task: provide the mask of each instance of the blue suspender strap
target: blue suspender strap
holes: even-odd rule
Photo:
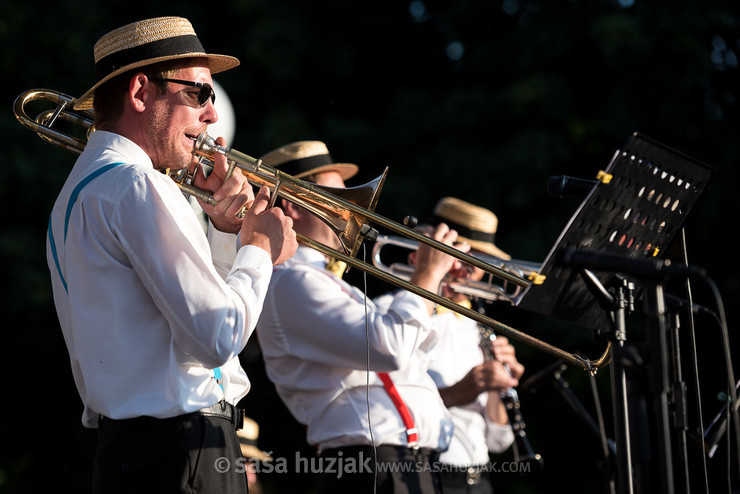
[[[59,275],[63,284],[66,293],[68,293],[67,283],[62,273],[59,263],[58,256],[55,244],[52,227],[51,220],[51,215],[49,219],[48,230],[48,234],[51,252]]]
[[[91,181],[111,169],[124,163],[119,162],[106,165],[93,172],[83,179],[73,190],[68,202],[65,214],[64,229],[64,242],[65,244],[68,230],[69,219],[71,215],[71,211],[82,189]],[[60,266],[53,233],[51,218],[50,218],[48,228],[48,233],[51,251],[55,264],[57,270],[66,292],[68,292],[68,288]],[[214,369],[214,378],[223,391],[223,385],[220,367]]]
[[[214,375],[214,377],[216,381],[219,385],[223,392],[223,385],[221,371],[220,367],[218,367],[213,369]]]
[[[73,190],[68,203],[65,214],[64,231],[64,243],[66,243],[67,230],[72,208],[76,201],[82,188],[97,177],[116,166],[125,164],[121,162],[117,162],[104,166],[85,177]],[[48,233],[51,252],[58,272],[66,292],[68,291],[66,281],[62,273],[58,258],[52,227],[51,216],[48,227]]]

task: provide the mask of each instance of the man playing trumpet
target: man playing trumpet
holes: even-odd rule
[[[525,369],[516,358],[514,348],[505,337],[499,336],[492,340],[482,339],[479,323],[438,305],[432,318],[438,340],[430,354],[428,374],[433,378],[450,413],[455,427],[449,448],[440,455],[440,480],[444,493],[487,494],[493,492],[488,467],[490,453],[501,453],[512,445],[514,436],[500,393],[508,388],[516,386]],[[489,210],[452,197],[445,197],[436,204],[430,226],[434,227],[442,223],[458,232],[458,241],[469,254],[491,256],[507,261],[511,257],[498,248],[493,242],[498,222],[497,217]],[[450,288],[455,283],[473,283],[481,281],[485,273],[481,269],[465,264],[458,264],[450,271],[441,285],[442,295],[462,306],[471,308],[473,302],[469,296]],[[413,264],[415,255],[409,256]]]

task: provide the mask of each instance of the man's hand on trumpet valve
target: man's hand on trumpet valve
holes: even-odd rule
[[[207,204],[200,200],[198,201],[204,211],[209,217],[214,226],[219,230],[229,233],[238,233],[242,227],[242,219],[236,216],[245,205],[250,206],[255,197],[253,189],[239,168],[235,168],[230,177],[226,178],[228,167],[227,158],[219,153],[215,153],[213,170],[207,177],[202,173],[195,173],[194,185],[199,188],[210,191],[218,203],[214,205]],[[218,145],[226,145],[222,136],[215,140]]]
[[[410,256],[410,262],[414,267],[414,272],[410,279],[411,283],[426,290],[436,293],[442,280],[453,267],[458,265],[460,261],[445,253],[426,244],[420,244],[416,252]],[[435,228],[430,230],[425,234],[437,241],[452,246],[457,239],[458,233],[444,224],[440,224]],[[425,299],[431,315],[435,304]]]

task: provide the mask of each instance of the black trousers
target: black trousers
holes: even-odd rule
[[[352,446],[325,450],[320,456],[321,468],[318,474],[317,494],[351,493],[404,494],[440,494],[441,490],[435,468],[438,458],[438,453],[425,449],[414,450],[405,447],[387,446],[376,446],[377,456],[377,464],[372,446]]]
[[[158,419],[147,417],[123,420],[102,419],[99,428],[96,456],[94,461],[93,494],[177,494],[181,493],[224,494],[244,494],[248,492],[246,473],[246,463],[242,456],[234,424],[227,419],[194,413],[167,419]]]

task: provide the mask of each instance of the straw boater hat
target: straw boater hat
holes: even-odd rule
[[[335,163],[325,144],[320,141],[298,141],[283,146],[263,155],[261,159],[265,165],[279,169],[289,175],[299,178],[316,173],[330,171],[338,171],[344,181],[358,173],[358,166],[350,163]]]
[[[102,36],[94,46],[96,84],[76,101],[74,109],[83,110],[92,108],[94,93],[99,86],[112,78],[129,70],[169,60],[198,57],[207,58],[212,75],[240,65],[238,59],[230,56],[206,53],[191,24],[187,19],[178,17],[160,17],[135,22],[116,29]]]
[[[257,440],[259,436],[259,426],[254,420],[248,417],[244,417],[244,421],[243,428],[237,431],[237,435],[240,443],[241,452],[244,457],[249,459],[252,458],[261,461],[271,461],[272,457],[266,454],[257,447]]]
[[[495,214],[489,210],[466,202],[453,197],[444,197],[435,206],[432,224],[436,225],[443,222],[458,232],[458,240],[467,242],[474,249],[504,260],[508,260],[512,257],[500,249],[493,243],[497,229],[498,220]]]

